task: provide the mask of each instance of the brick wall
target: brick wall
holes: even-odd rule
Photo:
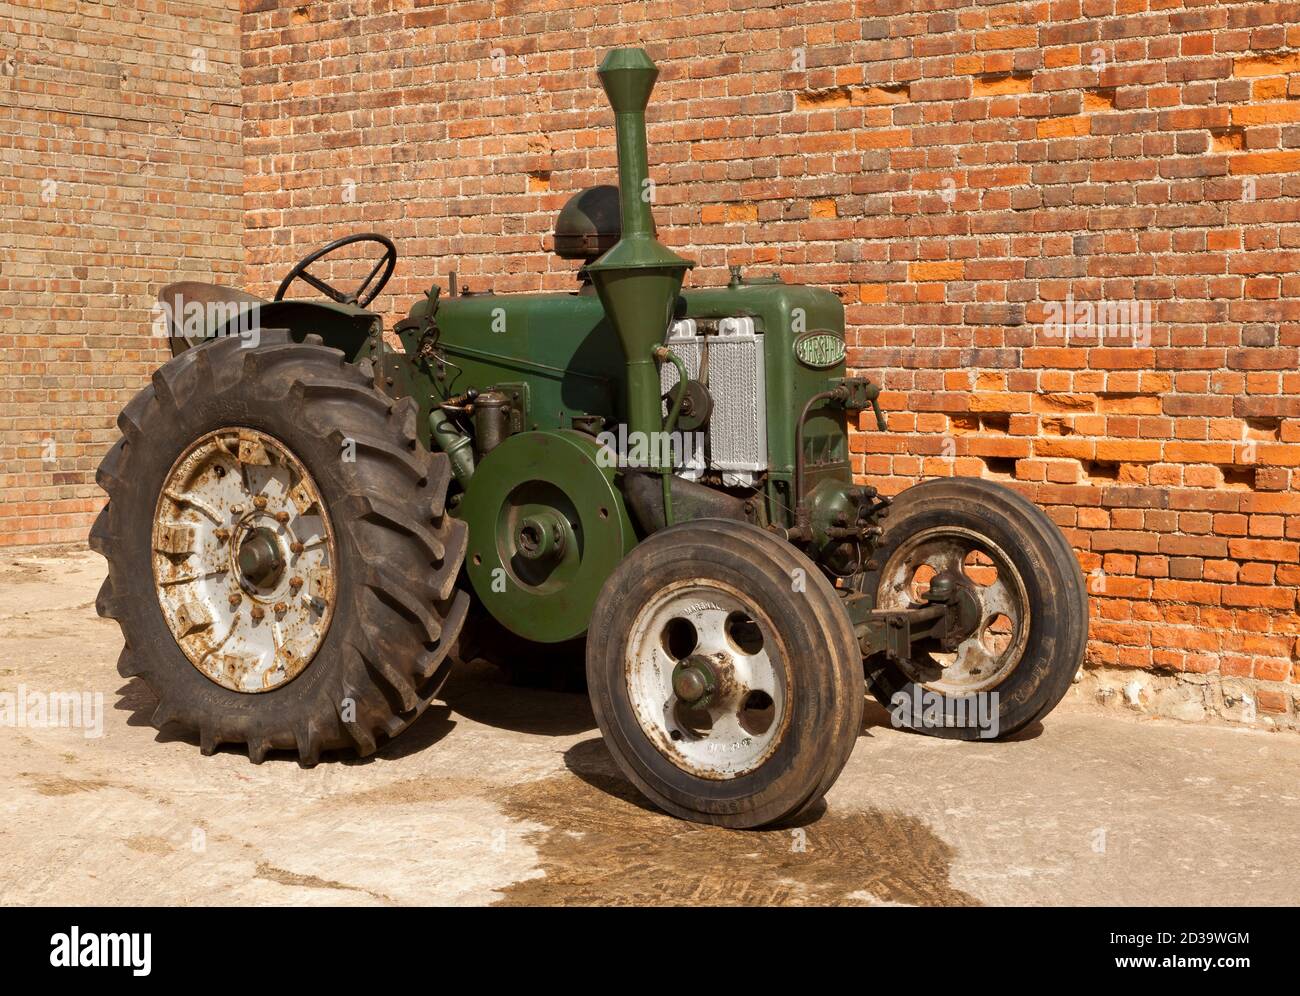
[[[113,4],[72,0],[6,0],[0,8],[0,546],[83,540],[103,497],[94,484],[94,469],[116,436],[115,415],[168,354],[164,344],[150,336],[150,304],[159,287],[175,279],[236,280],[241,258],[242,159],[240,127],[238,0],[120,0]]]
[[[1300,505],[1292,475],[1300,455],[1297,292],[1300,287],[1300,4],[1153,1],[987,4],[910,0],[783,4],[726,0],[619,3],[359,1],[294,5],[243,2],[243,282],[268,293],[294,258],[338,233],[375,229],[395,237],[404,257],[380,305],[391,317],[452,268],[471,286],[504,292],[571,287],[572,266],[548,254],[554,213],[573,190],[613,179],[613,133],[592,69],[607,47],[643,43],[664,70],[650,110],[651,160],[663,239],[701,262],[691,281],[716,285],[734,262],[835,289],[846,302],[854,366],[883,376],[892,432],[855,435],[857,470],[892,493],[924,475],[971,474],[1005,481],[1044,506],[1074,541],[1093,593],[1092,671],[1099,694],[1154,710],[1296,725]],[[88,481],[115,410],[162,355],[146,338],[140,300],[174,272],[227,280],[240,259],[233,11],[222,5],[156,3],[158,14],[66,1],[6,8],[0,50],[15,50],[17,74],[0,77],[0,146],[19,166],[0,180],[0,311],[7,340],[3,359],[4,539],[79,537],[96,498]],[[178,25],[202,28],[210,73],[188,75]],[[60,484],[34,448],[50,434],[59,454]],[[1104,305],[1102,328],[1088,326],[1085,303]],[[45,177],[61,181],[51,204],[38,196]]]
[[[663,69],[648,118],[657,215],[665,241],[699,260],[693,283],[722,283],[728,262],[778,268],[787,280],[831,286],[846,302],[853,366],[883,375],[892,431],[855,436],[857,470],[892,493],[923,476],[965,474],[1005,481],[1044,506],[1074,542],[1094,596],[1092,665],[1151,680],[1098,689],[1142,709],[1176,685],[1180,713],[1296,723],[1300,503],[1291,471],[1300,459],[1297,293],[1300,289],[1300,4],[1142,0],[987,4],[909,0],[776,4],[735,0],[562,4],[553,2],[248,4],[243,22],[247,177],[246,280],[265,290],[300,251],[337,233],[373,227],[395,236],[404,255],[385,306],[395,312],[453,267],[470,286],[506,292],[570,287],[572,266],[547,254],[553,216],[571,191],[613,178],[613,130],[592,70],[607,47],[643,43]],[[1089,328],[1083,302],[1109,304]]]

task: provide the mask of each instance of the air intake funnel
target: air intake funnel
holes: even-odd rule
[[[606,313],[622,344],[627,365],[629,431],[650,434],[662,430],[660,379],[652,352],[665,338],[686,271],[696,264],[674,253],[657,240],[651,208],[644,110],[659,72],[643,49],[614,49],[604,59],[597,73],[615,114],[622,237],[618,243],[587,268]],[[649,452],[657,452],[661,447],[649,446]]]

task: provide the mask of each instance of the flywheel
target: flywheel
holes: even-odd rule
[[[469,525],[470,543],[465,566],[474,589],[487,611],[511,632],[534,642],[554,643],[578,637],[586,631],[593,606],[605,580],[637,540],[616,481],[611,452],[588,434],[566,431],[535,431],[516,434],[492,450],[480,463],[457,513]]]

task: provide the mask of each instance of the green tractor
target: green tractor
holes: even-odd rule
[[[558,215],[554,251],[580,264],[572,292],[503,295],[434,285],[395,328],[401,352],[385,343],[379,317],[367,309],[393,271],[397,253],[389,239],[369,234],[339,239],[296,264],[271,301],[212,284],[174,284],[163,291],[159,313],[175,355],[120,414],[121,435],[96,477],[110,499],[90,534],[110,569],[96,607],[123,628],[122,675],[142,677],[159,699],[153,725],[176,724],[195,734],[205,755],[223,744],[245,744],[252,762],[286,749],[310,766],[326,751],[372,752],[413,723],[437,692],[453,662],[491,645],[505,664],[560,668],[567,652],[585,644],[585,679],[604,742],[623,772],[654,804],[683,819],[743,828],[789,820],[819,801],[844,767],[863,725],[864,682],[902,727],[964,740],[1009,735],[1044,717],[1063,696],[1082,661],[1087,632],[1086,590],[1068,542],[1044,513],[1015,492],[980,479],[930,479],[890,499],[851,479],[849,414],[869,410],[884,430],[877,383],[845,373],[844,310],[834,293],[733,271],[726,285],[682,290],[691,263],[658,242],[651,212],[644,111],[658,72],[642,49],[617,49],[598,69],[616,121],[619,184],[578,192]],[[377,245],[383,253],[357,289],[345,293],[309,267],[355,241]],[[285,299],[299,278],[328,300]]]

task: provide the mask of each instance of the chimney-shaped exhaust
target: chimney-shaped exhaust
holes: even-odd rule
[[[608,317],[623,346],[627,368],[627,418],[629,431],[643,433],[647,442],[663,428],[659,374],[653,352],[665,337],[686,271],[696,264],[675,254],[657,240],[651,208],[644,110],[659,72],[643,49],[614,49],[604,59],[597,73],[615,114],[622,232],[620,241],[587,268]],[[656,467],[661,445],[647,446]]]

